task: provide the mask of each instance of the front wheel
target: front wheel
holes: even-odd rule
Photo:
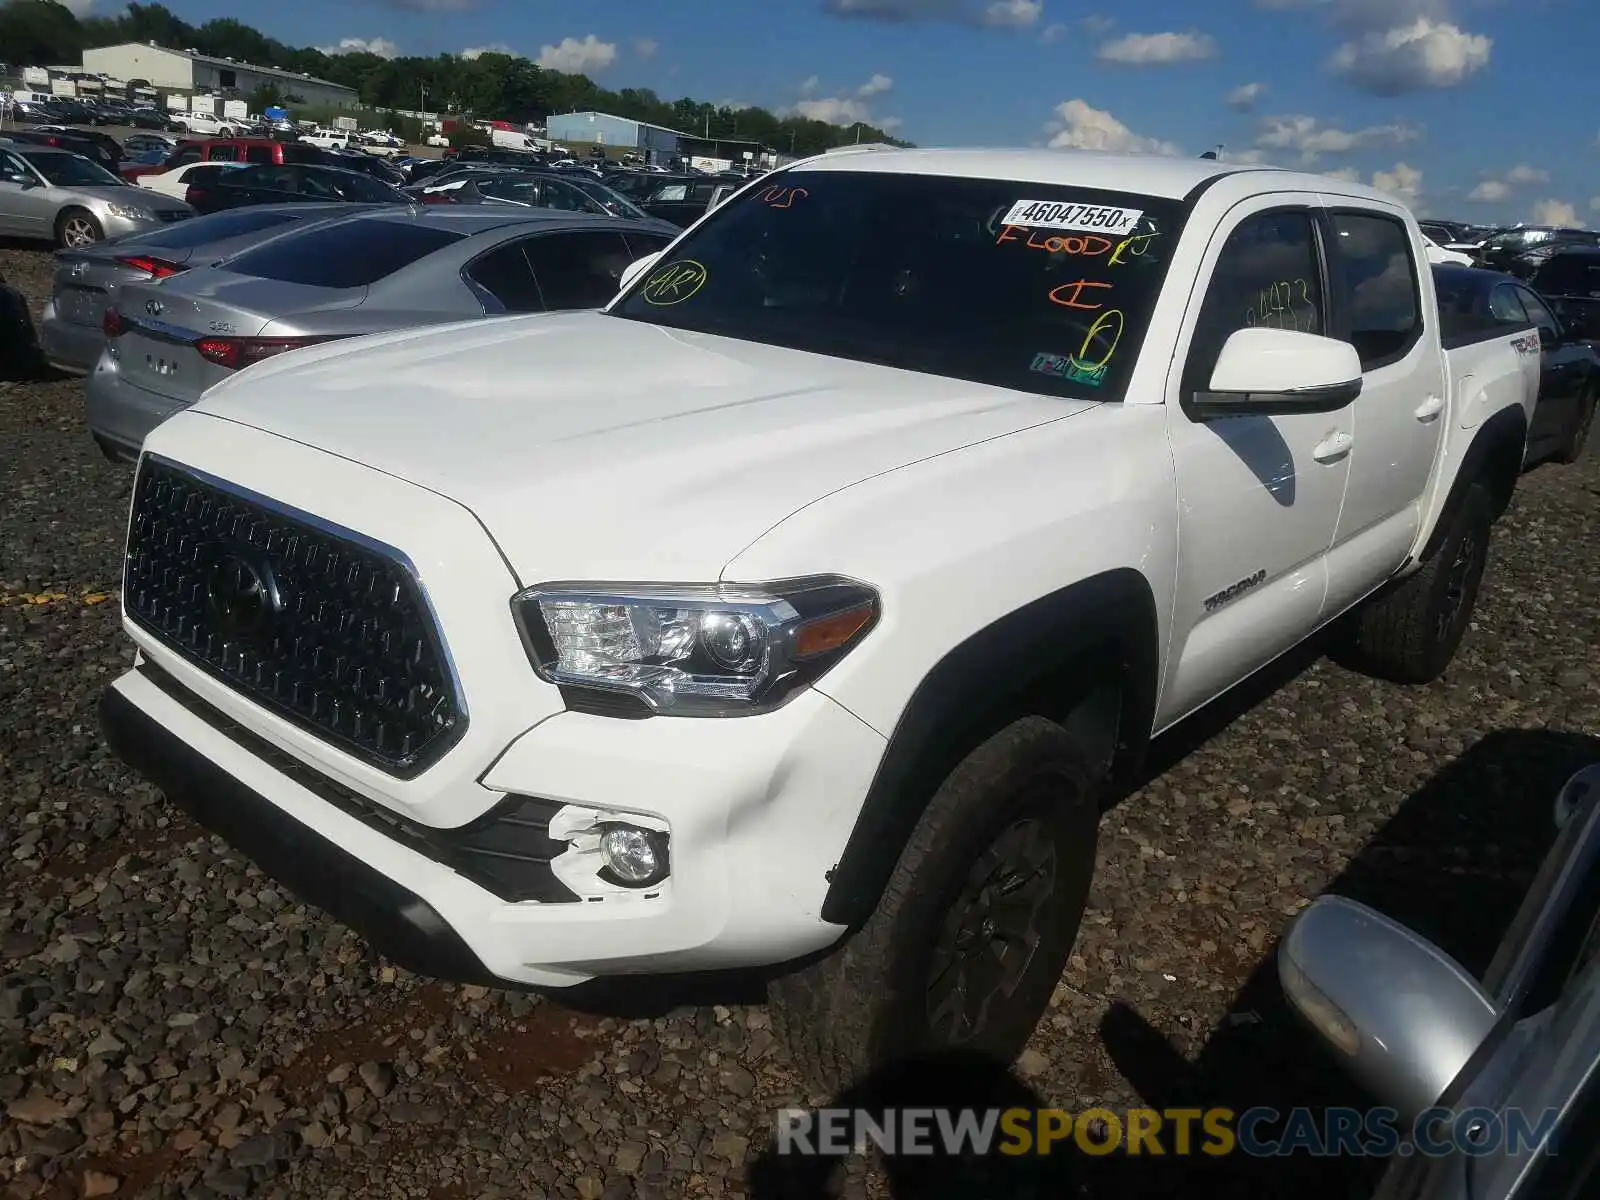
[[[1020,1054],[1048,1003],[1076,938],[1094,868],[1099,813],[1093,772],[1070,736],[1054,722],[1032,716],[1011,724],[974,750],[942,783],[904,848],[875,912],[860,930],[829,957],[773,982],[770,993],[774,1021],[809,1088],[830,1095],[866,1081],[891,1063],[940,1050],[965,1051],[1008,1064]]]
[[[68,249],[82,248],[104,239],[104,231],[97,218],[85,209],[68,209],[57,219],[56,238],[58,246]]]

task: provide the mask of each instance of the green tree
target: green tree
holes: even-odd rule
[[[78,59],[84,46],[82,29],[73,12],[54,0],[10,0],[0,7],[0,55],[9,61],[26,65],[49,65],[70,63]]]

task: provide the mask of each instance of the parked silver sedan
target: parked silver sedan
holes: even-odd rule
[[[212,265],[227,257],[307,222],[350,215],[350,205],[293,203],[226,210],[111,241],[57,251],[53,291],[39,324],[39,337],[48,362],[59,370],[84,375],[92,370],[104,349],[103,313],[115,301],[121,285],[170,277],[194,268]]]
[[[131,185],[82,156],[57,149],[0,141],[0,234],[50,241],[73,249],[105,239],[140,232],[194,216],[194,210],[183,201]]]
[[[1353,900],[1325,895],[1300,915],[1279,950],[1279,973],[1288,1001],[1399,1126],[1393,1159],[1375,1194],[1379,1200],[1586,1200],[1600,1194],[1600,763],[1572,776],[1555,801],[1553,817],[1559,833],[1481,981],[1416,932]]]
[[[111,458],[135,458],[149,429],[194,402],[210,387],[269,357],[329,340],[497,315],[600,307],[615,297],[622,272],[632,261],[665,249],[679,231],[663,223],[542,209],[478,206],[423,209],[386,206],[292,230],[212,266],[120,287],[116,303],[105,310],[106,347],[87,384],[89,426],[101,449]]]

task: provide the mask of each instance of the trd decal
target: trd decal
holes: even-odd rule
[[[1235,599],[1240,595],[1260,585],[1266,578],[1266,573],[1263,569],[1205,599],[1202,604],[1207,612],[1211,612]]]

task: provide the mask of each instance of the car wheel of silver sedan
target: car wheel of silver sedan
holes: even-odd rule
[[[80,248],[101,241],[104,235],[100,224],[92,214],[80,209],[66,211],[59,219],[57,225],[57,242],[64,248]]]

